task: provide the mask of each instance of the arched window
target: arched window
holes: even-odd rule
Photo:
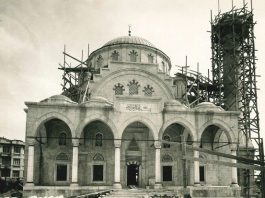
[[[115,95],[123,95],[123,91],[125,91],[124,86],[122,84],[118,83],[118,84],[114,86],[113,90],[115,91]]]
[[[118,61],[119,56],[119,52],[118,52],[115,50],[111,55],[112,60],[114,61]]]
[[[95,137],[95,146],[100,147],[102,147],[103,143],[103,135],[101,133],[97,133]]]
[[[129,95],[138,95],[138,89],[140,86],[138,82],[134,80],[130,81],[128,85],[129,87]]]
[[[148,57],[148,63],[154,63],[154,56],[151,54],[149,54]]]
[[[99,153],[96,153],[93,158],[94,161],[104,161],[104,157]]]
[[[101,55],[99,55],[97,59],[97,66],[98,68],[102,67],[103,63],[103,59]]]
[[[161,64],[162,64],[162,71],[165,72],[165,64],[163,60]]]
[[[61,145],[66,145],[66,133],[62,132],[59,134],[58,144]]]
[[[145,96],[152,96],[153,92],[154,92],[153,87],[152,87],[149,85],[146,86],[146,88],[145,86],[143,91]]]
[[[137,57],[138,55],[136,51],[134,50],[132,50],[129,55],[130,57],[130,61],[132,62],[136,62],[137,61]]]
[[[170,142],[171,139],[169,135],[164,135],[163,138],[164,141],[166,141]],[[163,146],[163,148],[170,148],[170,144],[164,143]]]
[[[173,158],[168,154],[165,154],[162,158],[162,162],[173,162]]]

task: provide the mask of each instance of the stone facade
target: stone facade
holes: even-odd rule
[[[30,194],[37,191],[47,195],[51,192],[59,192],[60,186],[64,186],[65,194],[76,194],[87,190],[113,188],[125,188],[129,185],[134,185],[143,188],[161,188],[176,189],[184,186],[183,165],[183,146],[181,142],[186,141],[186,156],[212,160],[220,160],[220,157],[194,151],[191,147],[199,147],[230,154],[235,154],[238,130],[238,112],[225,111],[211,103],[206,102],[199,104],[193,108],[189,108],[177,100],[185,93],[185,83],[180,79],[174,81],[169,75],[171,64],[168,56],[144,39],[137,37],[120,37],[109,42],[89,56],[88,62],[95,72],[89,86],[89,100],[79,104],[62,95],[56,95],[39,102],[26,102],[27,107],[26,148],[27,156],[25,160],[26,168],[25,172],[26,180],[25,193]],[[228,190],[238,190],[236,168],[187,160],[187,170],[186,185],[198,190],[203,187],[204,191],[214,186],[224,187]],[[88,79],[80,84],[80,89],[86,89]],[[235,162],[231,160],[221,159],[225,161]],[[231,188],[231,183],[236,188]]]

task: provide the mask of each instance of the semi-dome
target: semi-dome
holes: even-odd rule
[[[104,45],[103,46],[103,47],[115,45],[124,44],[130,44],[143,45],[151,47],[156,48],[152,43],[145,39],[140,37],[134,36],[121,36],[123,37],[114,38],[116,39],[111,40]]]
[[[77,104],[71,100],[71,99],[66,96],[62,95],[54,95],[41,101],[39,102],[44,103],[53,103],[68,104]]]
[[[208,102],[204,102],[200,103],[193,108],[199,111],[207,111],[211,110],[216,111],[224,111],[224,109],[222,107],[218,106],[217,107],[214,103]]]

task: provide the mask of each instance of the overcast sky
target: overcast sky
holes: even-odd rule
[[[171,59],[173,67],[172,75],[176,70],[175,65],[184,65],[186,54],[188,58],[188,63],[195,71],[197,62],[199,62],[201,71],[206,74],[211,65],[210,32],[210,9],[217,15],[218,0],[44,0],[0,0],[0,83],[1,87],[0,108],[0,136],[13,139],[25,139],[26,114],[23,110],[25,101],[39,101],[53,95],[61,93],[62,72],[58,69],[58,63],[62,63],[63,59],[62,53],[64,44],[66,44],[67,52],[80,59],[82,48],[87,55],[87,46],[89,42],[91,52],[95,50],[111,39],[128,34],[128,25],[132,24],[132,35],[142,37],[148,40],[167,54]],[[256,23],[255,29],[257,56],[257,73],[262,76],[258,79],[258,100],[261,124],[261,133],[265,133],[265,55],[265,0],[254,0],[253,5]],[[231,0],[220,0],[220,7],[222,11],[228,11],[232,5]],[[234,0],[234,5],[241,7],[244,0]]]

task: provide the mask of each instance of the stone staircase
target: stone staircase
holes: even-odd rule
[[[160,197],[167,198],[175,198],[179,197],[175,195],[171,192],[164,191],[154,192],[154,190],[138,189],[123,189],[121,190],[115,190],[113,191],[109,194],[104,196],[104,198],[156,198]]]

